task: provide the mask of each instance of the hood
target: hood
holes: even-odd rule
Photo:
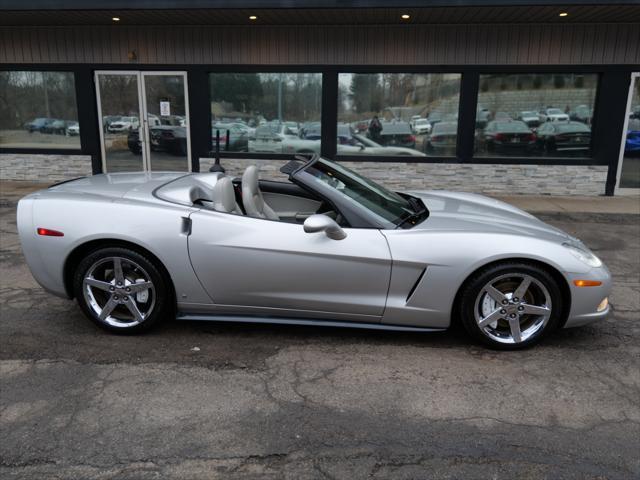
[[[545,223],[528,213],[504,202],[476,194],[445,191],[422,191],[411,193],[422,199],[430,212],[429,218],[413,228],[434,231],[459,231],[483,233],[500,233],[512,235],[521,235],[544,239],[556,242],[564,242],[573,238],[561,230]]]
[[[139,172],[135,173],[123,173],[101,174],[82,178],[54,185],[47,190],[49,191],[71,193],[77,193],[97,195],[118,198],[124,197],[129,191],[136,190],[143,188],[150,191],[178,177],[185,175],[185,173],[175,172]]]

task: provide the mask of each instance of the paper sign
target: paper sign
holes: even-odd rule
[[[160,104],[160,115],[163,116],[169,116],[170,114],[170,102],[168,101],[161,101]]]

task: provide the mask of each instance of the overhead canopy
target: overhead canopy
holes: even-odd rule
[[[640,0],[565,0],[560,4],[555,0],[310,0],[303,1],[283,0],[165,0],[56,0],[3,0],[0,4],[0,25],[101,25],[114,24],[112,17],[121,18],[117,25],[245,25],[252,22],[248,16],[253,15],[259,17],[252,23],[274,25],[403,24],[546,23],[640,23]],[[401,18],[402,14],[411,15],[407,21]],[[559,12],[568,12],[568,16],[560,17]]]

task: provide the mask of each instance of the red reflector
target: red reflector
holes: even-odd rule
[[[63,232],[58,231],[40,227],[38,227],[37,230],[37,234],[43,236],[49,236],[60,237],[64,236]]]

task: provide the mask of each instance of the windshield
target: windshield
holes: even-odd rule
[[[314,180],[332,188],[354,202],[385,220],[398,226],[418,214],[423,214],[426,210],[423,204],[417,209],[415,202],[396,193],[374,182],[339,164],[321,158],[305,167],[305,171],[314,177]]]

